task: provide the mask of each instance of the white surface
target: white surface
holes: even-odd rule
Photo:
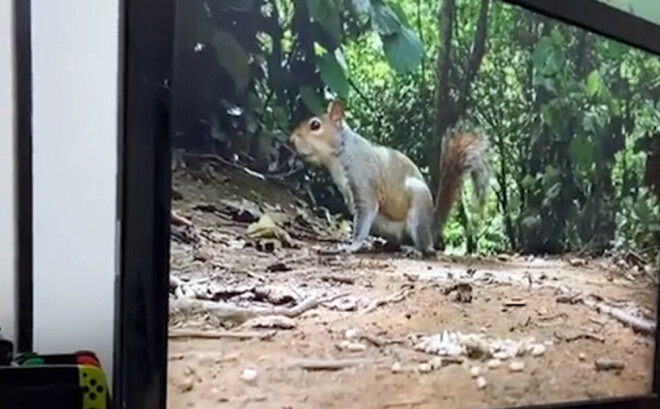
[[[16,227],[15,216],[15,164],[14,156],[15,132],[14,71],[13,1],[0,1],[0,196],[2,200],[0,204],[0,239],[0,327],[3,335],[15,343],[16,324],[15,287],[16,258],[15,231]]]
[[[32,0],[33,123],[34,279],[34,350],[43,353],[72,352],[78,349],[92,350],[97,353],[107,374],[111,380],[113,341],[116,210],[118,29],[118,0]]]

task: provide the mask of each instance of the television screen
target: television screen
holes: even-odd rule
[[[660,147],[660,62],[659,57],[499,0],[191,0],[177,2],[172,112],[173,155],[168,382],[168,407],[287,408],[436,408],[503,407],[640,395],[651,393],[660,253],[660,214],[657,175]]]

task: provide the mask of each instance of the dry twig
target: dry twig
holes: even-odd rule
[[[235,339],[252,339],[256,338],[264,340],[272,338],[276,333],[276,331],[260,332],[247,332],[225,331],[206,331],[184,330],[170,330],[167,337],[173,339],[188,338],[211,339],[222,339],[226,338]]]
[[[342,359],[338,360],[326,359],[303,359],[295,361],[290,365],[293,367],[299,367],[306,370],[329,370],[331,371],[344,369],[362,365],[370,362],[369,360],[363,359]]]
[[[401,302],[405,299],[408,294],[410,290],[406,288],[394,294],[384,298],[375,300],[368,306],[362,311],[362,314],[366,314],[371,312],[380,307],[388,304]]]

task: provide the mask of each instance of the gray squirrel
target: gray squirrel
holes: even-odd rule
[[[368,236],[372,231],[389,241],[399,244],[412,243],[417,250],[426,256],[434,254],[436,232],[441,231],[457,198],[465,175],[471,174],[475,187],[477,200],[482,203],[489,183],[488,142],[472,133],[453,133],[444,139],[440,168],[441,181],[435,202],[422,174],[413,161],[400,151],[372,143],[351,129],[345,122],[343,105],[337,100],[329,104],[326,114],[307,118],[300,122],[290,135],[290,142],[299,156],[307,163],[327,169],[342,195],[353,217],[353,236],[350,244],[341,247],[343,252],[353,253],[362,249]]]

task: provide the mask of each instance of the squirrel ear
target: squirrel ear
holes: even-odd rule
[[[336,126],[340,125],[344,118],[344,109],[340,101],[336,100],[330,101],[327,111],[327,113],[330,119]]]

